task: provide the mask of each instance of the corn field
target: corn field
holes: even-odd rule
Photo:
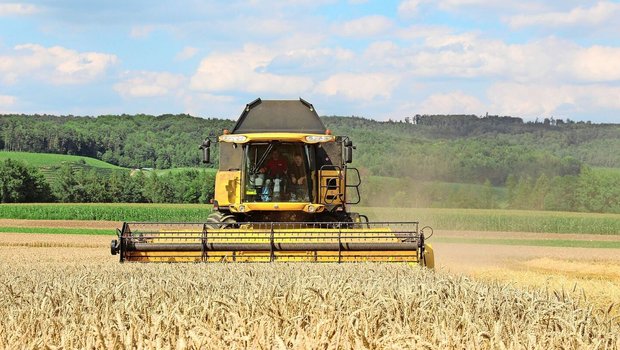
[[[520,289],[506,284],[477,282],[469,278],[422,270],[415,266],[392,264],[174,264],[123,264],[105,259],[81,260],[88,252],[77,252],[70,262],[63,257],[32,262],[30,257],[21,255],[10,258],[8,251],[3,251],[3,268],[0,272],[0,348],[100,349],[196,348],[231,349],[309,349],[498,348],[521,349],[544,348],[577,348],[610,349],[620,348],[620,320],[606,309],[596,309],[583,297],[538,289]]]

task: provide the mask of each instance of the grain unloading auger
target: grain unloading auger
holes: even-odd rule
[[[424,228],[419,228],[419,222],[369,222],[367,216],[349,211],[350,205],[359,203],[359,187],[361,182],[358,170],[349,166],[352,161],[353,144],[347,136],[333,136],[323,124],[311,104],[303,100],[257,100],[246,106],[232,131],[225,130],[217,140],[207,139],[201,146],[204,162],[209,164],[211,142],[216,141],[219,146],[219,169],[216,175],[213,211],[204,223],[125,223],[118,233],[118,239],[112,241],[111,253],[120,255],[120,261],[159,262],[268,262],[274,261],[347,262],[373,261],[380,262],[415,262],[427,267],[435,267],[432,247],[425,242]]]

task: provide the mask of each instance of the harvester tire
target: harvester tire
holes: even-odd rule
[[[215,211],[208,215],[207,222],[207,227],[211,229],[215,229],[228,228],[232,227],[237,222],[233,214],[225,214],[218,211]]]

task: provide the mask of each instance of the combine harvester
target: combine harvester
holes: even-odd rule
[[[211,142],[218,142],[220,155],[219,169],[216,176],[213,211],[205,223],[125,223],[118,232],[119,238],[111,242],[111,253],[120,255],[120,261],[155,262],[359,262],[363,261],[386,262],[414,262],[430,268],[434,267],[433,249],[425,242],[424,229],[432,231],[431,227],[419,228],[419,222],[370,222],[366,216],[350,211],[350,205],[359,203],[359,186],[361,182],[358,170],[348,166],[352,161],[353,144],[347,136],[335,136],[324,126],[312,104],[302,100],[264,100],[258,99],[246,106],[232,131],[225,130],[217,140],[209,138],[202,143],[203,162],[210,163]]]

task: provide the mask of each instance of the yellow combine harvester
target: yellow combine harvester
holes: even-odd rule
[[[215,196],[213,210],[205,223],[125,223],[118,232],[119,238],[111,243],[111,253],[120,255],[120,261],[163,262],[263,262],[279,261],[344,262],[374,261],[381,262],[416,262],[423,266],[434,268],[434,258],[431,246],[425,243],[424,229],[419,229],[419,222],[369,222],[367,216],[349,211],[350,205],[359,203],[360,176],[357,169],[350,167],[354,146],[347,136],[335,136],[324,126],[312,105],[304,100],[264,100],[258,99],[246,106],[232,131],[225,130],[215,141],[209,138],[201,145],[204,163],[210,163],[210,150],[212,142],[219,144],[220,160],[215,183]]]

